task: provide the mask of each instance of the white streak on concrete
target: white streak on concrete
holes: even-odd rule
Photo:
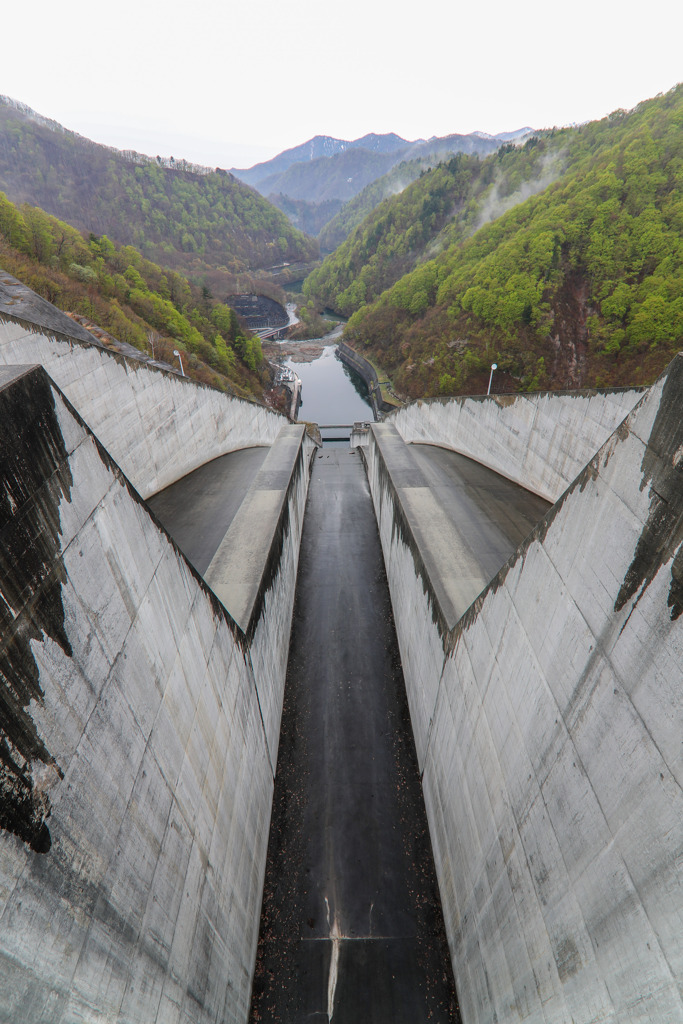
[[[328,980],[328,1000],[327,1011],[328,1021],[331,1022],[333,1018],[335,996],[338,978],[338,973],[341,938],[336,913],[334,919],[331,923],[329,900],[325,897],[328,927],[330,934],[330,939],[332,944],[329,975]]]

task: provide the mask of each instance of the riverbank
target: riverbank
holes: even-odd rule
[[[318,338],[303,340],[295,340],[286,338],[281,341],[263,343],[263,350],[267,357],[273,361],[278,361],[282,359],[288,359],[296,363],[309,363],[321,357],[325,348],[338,343],[343,331],[343,325],[339,324],[327,334]]]
[[[376,420],[381,419],[380,412],[390,412],[398,408],[400,403],[383,390],[377,371],[373,364],[345,343],[340,341],[337,351],[340,360],[356,372],[366,383]]]

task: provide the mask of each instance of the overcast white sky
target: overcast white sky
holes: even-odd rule
[[[25,102],[41,113],[97,141],[152,154],[180,157],[213,166],[249,166],[320,133],[350,140],[369,132],[395,132],[408,139],[479,130],[495,133],[528,125],[539,128],[600,118],[618,107],[629,108],[683,80],[683,4],[678,0],[651,0],[647,3],[588,0],[560,4],[551,0],[506,0],[454,2],[447,0],[349,0],[344,4],[313,0],[197,0],[193,2],[130,0],[105,5],[86,0],[35,0],[26,11],[22,32],[8,34],[0,62],[0,92]]]

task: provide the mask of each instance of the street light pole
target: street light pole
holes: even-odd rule
[[[178,357],[181,371],[181,375],[184,377],[185,376],[181,357],[180,353],[178,350],[174,350],[174,355]]]
[[[490,395],[493,373],[497,368],[497,364],[492,362],[490,376],[488,385],[487,396]]]

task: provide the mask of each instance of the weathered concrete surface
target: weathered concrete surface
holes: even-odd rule
[[[284,425],[266,457],[205,574],[206,580],[249,640],[251,661],[258,682],[259,702],[273,773],[276,768],[285,676],[303,519],[309,480],[311,455],[316,450],[303,425]]]
[[[0,1020],[27,1024],[114,1020],[164,1024],[246,1020],[250,995],[273,789],[273,771],[261,704],[282,695],[284,680],[279,653],[293,599],[307,458],[298,459],[278,527],[278,541],[246,636],[150,515],[139,497],[42,369],[0,369],[0,614],[2,621],[0,665]]]
[[[367,447],[369,441],[368,437],[369,427],[369,422],[354,422],[349,441],[351,449],[362,447]]]
[[[230,451],[255,445],[271,445],[285,421],[283,417],[257,404],[230,397],[142,361],[110,352],[94,341],[90,343],[83,337],[89,334],[55,309],[55,318],[68,334],[17,319],[7,311],[0,310],[0,365],[38,363],[44,367],[143,497],[151,496],[208,461]],[[38,312],[31,306],[29,313],[38,316]]]
[[[306,433],[304,425],[284,425],[270,449],[244,449],[206,465],[151,500],[151,506],[187,558],[192,562],[250,641],[250,656],[259,680],[259,698],[273,771],[276,764],[282,702],[282,687],[285,674],[302,522],[308,486],[310,461],[315,446]],[[279,570],[278,580],[270,586],[274,566]],[[277,682],[275,686],[266,685],[265,679]]]
[[[417,1024],[455,1022],[458,1016],[407,706],[375,520],[361,459],[347,449],[324,449],[315,460],[305,520],[290,653],[259,949],[251,1021],[287,1024],[332,1020],[337,1024]]]
[[[424,562],[425,578],[435,590],[436,601],[445,621],[445,628],[451,629],[548,509],[550,504],[540,497],[473,461],[452,451],[430,445],[406,445],[391,422],[373,427],[374,442],[381,453],[381,465],[389,475],[411,535]]]
[[[554,503],[645,393],[644,387],[587,392],[545,393],[431,400],[414,402],[390,416],[390,420],[406,442],[424,442],[451,448],[477,461]]]
[[[287,495],[295,463],[301,451],[305,430],[304,425],[290,425],[282,428],[275,443],[268,452],[213,558],[205,574],[206,580],[244,631],[248,630],[256,599],[267,564],[270,547]]]
[[[369,466],[411,707],[423,705],[416,736],[428,816],[463,1020],[469,1022],[556,1021],[590,1022],[683,1021],[683,793],[683,647],[681,565],[683,554],[683,358],[678,357],[452,630],[445,629],[433,588],[425,584],[424,563],[384,471],[377,443],[370,443]]]
[[[267,447],[252,447],[229,453],[211,461],[147,500],[148,505],[197,571],[203,575],[227,532],[268,452]]]

